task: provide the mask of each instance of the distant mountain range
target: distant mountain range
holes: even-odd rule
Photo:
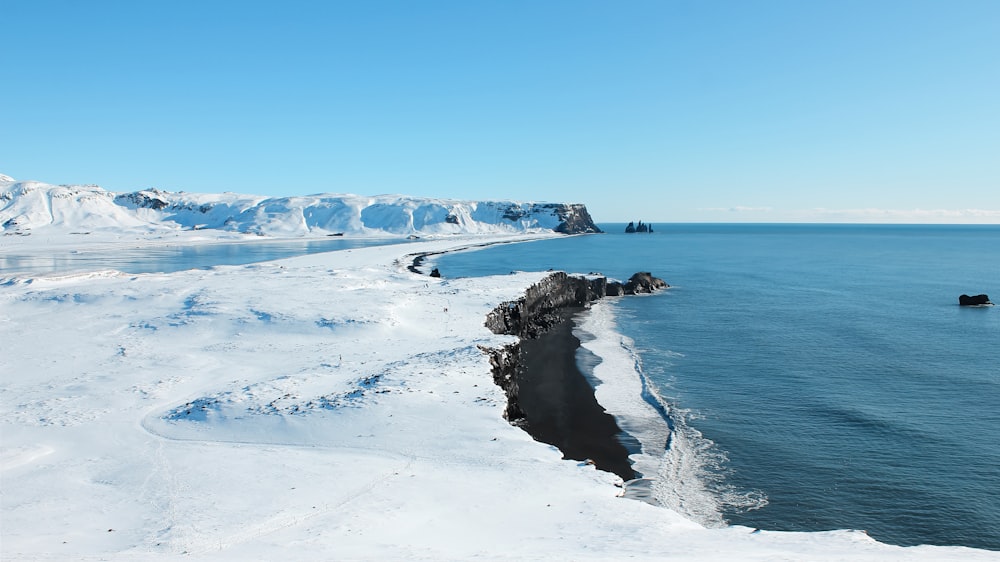
[[[110,192],[94,185],[53,185],[35,181],[18,181],[0,173],[0,232],[4,235],[24,235],[41,230],[51,233],[114,230],[150,232],[176,230],[209,229],[281,237],[313,235],[406,235],[516,233],[550,230],[569,234],[599,232],[584,204],[544,203],[505,201],[466,201],[389,195],[365,196],[342,194],[323,194],[289,197],[268,197],[229,193],[203,194],[150,189],[127,193]]]

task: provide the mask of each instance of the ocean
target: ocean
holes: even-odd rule
[[[624,234],[624,224],[601,224],[608,234],[554,239],[439,256],[434,263],[446,278],[506,273],[513,270],[559,270],[603,273],[623,280],[636,271],[650,271],[673,286],[655,296],[620,299],[613,305],[616,329],[632,343],[644,375],[664,401],[687,464],[698,481],[673,483],[683,501],[698,502],[697,494],[712,493],[719,521],[768,530],[812,531],[861,528],[880,541],[901,545],[957,545],[1000,550],[1000,433],[1000,307],[959,308],[958,295],[988,293],[1000,300],[1000,226],[697,224],[654,224],[655,233]]]

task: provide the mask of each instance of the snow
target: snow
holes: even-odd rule
[[[505,345],[512,337],[491,334],[482,322],[496,304],[516,298],[545,272],[472,279],[436,279],[407,272],[408,253],[448,251],[479,244],[530,238],[495,234],[457,237],[312,255],[253,265],[139,275],[108,271],[66,275],[9,278],[0,282],[0,339],[4,344],[0,398],[0,474],[3,482],[0,559],[157,560],[184,556],[196,560],[351,559],[465,559],[888,560],[997,560],[1000,553],[948,547],[898,547],[880,544],[858,530],[815,533],[756,532],[744,527],[705,528],[669,509],[622,497],[618,477],[563,456],[502,419],[505,394],[492,383],[489,362],[479,347]],[[628,381],[613,384],[606,369],[594,373],[610,382],[597,396],[628,414]],[[40,237],[26,237],[38,252],[63,244]],[[630,419],[648,421],[649,412],[639,408]]]
[[[341,235],[368,236],[492,234],[552,231],[562,222],[552,205],[509,201],[465,201],[412,197],[397,195],[364,196],[348,194],[326,194],[277,198],[229,193],[218,194],[176,193],[150,189],[129,193],[114,193],[92,185],[52,185],[35,181],[18,181],[0,174],[0,233],[5,235],[88,236],[128,235],[148,238],[205,229],[219,230],[231,237],[241,235],[280,237]]]

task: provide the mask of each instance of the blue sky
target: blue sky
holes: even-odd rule
[[[1000,2],[993,0],[924,1],[676,0],[613,2],[572,1],[156,2],[56,1],[4,2],[0,10],[4,39],[0,47],[0,173],[52,183],[96,183],[110,190],[159,189],[289,195],[323,192],[399,193],[434,197],[584,202],[599,221],[724,221],[1000,222]]]

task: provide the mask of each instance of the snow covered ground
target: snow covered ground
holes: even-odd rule
[[[492,383],[488,360],[478,347],[504,345],[511,337],[492,334],[482,324],[487,313],[500,302],[515,298],[545,273],[527,273],[480,279],[435,279],[407,272],[404,253],[439,251],[511,237],[456,238],[320,254],[261,264],[132,276],[113,271],[0,280],[0,340],[3,344],[0,396],[2,504],[0,508],[0,557],[4,560],[141,560],[170,558],[252,560],[299,559],[469,559],[876,560],[997,560],[1000,553],[937,547],[900,548],[877,543],[862,532],[782,533],[735,527],[708,530],[664,508],[621,497],[616,476],[570,460],[502,420],[504,393]]]

